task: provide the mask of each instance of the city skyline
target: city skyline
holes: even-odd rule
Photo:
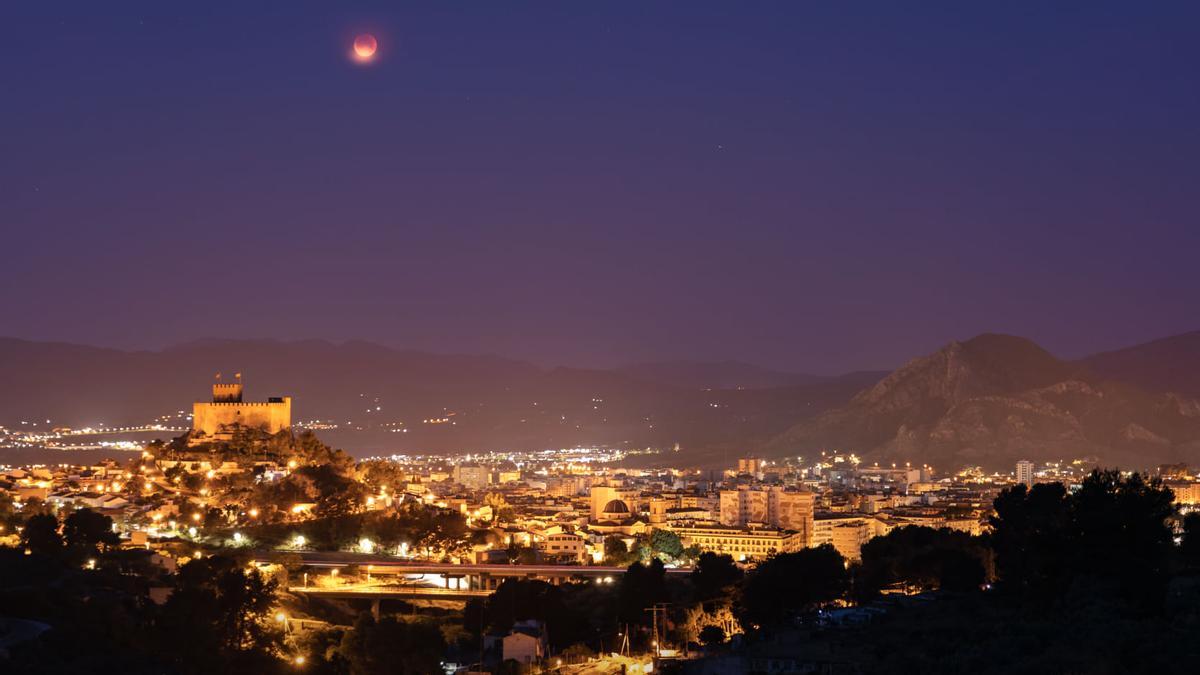
[[[1192,673],[1200,661],[1200,326],[1197,318],[1200,157],[1200,3],[753,2],[383,2],[379,0],[179,3],[11,2],[0,19],[0,232],[0,673],[7,675],[752,675]]]

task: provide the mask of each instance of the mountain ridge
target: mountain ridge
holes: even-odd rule
[[[700,456],[707,452],[739,452],[782,431],[799,419],[842,402],[883,373],[850,374],[806,385],[744,390],[707,390],[633,378],[619,371],[568,367],[547,368],[503,357],[428,353],[362,342],[208,339],[176,345],[159,351],[130,351],[0,337],[0,371],[5,373],[5,387],[0,387],[0,423],[12,425],[28,419],[51,419],[53,425],[73,426],[140,424],[160,415],[188,411],[192,401],[206,399],[215,372],[243,372],[247,398],[257,401],[273,395],[293,395],[294,420],[332,420],[341,430],[321,432],[360,454],[494,450],[603,445],[619,447],[672,447],[676,442]],[[450,423],[431,425],[424,420],[450,418]]]
[[[844,450],[882,461],[916,461],[954,468],[968,463],[1002,467],[1022,458],[1045,460],[1090,456],[1126,466],[1147,461],[1178,461],[1200,457],[1200,403],[1173,393],[1146,390],[1140,386],[1097,376],[1084,363],[1059,360],[1027,338],[997,334],[984,334],[968,340],[951,342],[934,352],[912,360],[842,405],[806,419],[764,445],[764,450],[773,455],[793,454],[797,449],[817,447]]]
[[[689,450],[688,462],[737,454],[808,455],[821,449],[844,449],[871,458],[1005,467],[1017,458],[1060,459],[1084,455],[1123,465],[1146,461],[1193,461],[1200,457],[1200,405],[1190,393],[1200,381],[1200,332],[1191,332],[1073,360],[1059,359],[1028,338],[991,332],[951,342],[888,373],[868,371],[829,377],[789,373],[735,361],[665,361],[602,369],[543,366],[495,355],[441,354],[394,348],[366,341],[203,339],[152,351],[133,351],[0,337],[0,369],[7,385],[0,389],[0,424],[47,417],[66,425],[135,423],[189,408],[191,401],[205,398],[214,372],[244,372],[248,398],[292,394],[297,420],[331,419],[343,428],[376,433],[374,440],[350,439],[365,452],[454,451],[604,445],[627,447],[671,447],[676,441]],[[447,416],[454,422],[435,428],[422,420]],[[402,437],[388,433],[399,424],[410,429]]]

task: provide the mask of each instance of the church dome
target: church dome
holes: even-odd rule
[[[630,513],[630,509],[625,502],[619,499],[614,499],[606,504],[603,510],[603,514],[613,514],[626,515]]]

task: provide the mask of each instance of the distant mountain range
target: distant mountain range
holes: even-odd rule
[[[1193,331],[1118,350],[1101,353],[1083,359],[1081,363],[1093,372],[1103,377],[1135,384],[1151,391],[1169,391],[1192,397],[1200,397],[1200,331]]]
[[[913,461],[948,468],[977,464],[989,467],[1008,466],[1022,458],[1042,460],[1094,457],[1105,463],[1138,468],[1165,461],[1200,461],[1200,402],[1176,391],[1192,392],[1200,376],[1200,335],[1195,333],[1070,362],[1061,361],[1027,339],[988,333],[963,342],[953,342],[930,355],[915,359],[841,405],[804,420],[765,445],[770,454],[794,454],[817,448],[844,449],[878,461]],[[1158,359],[1169,359],[1177,365],[1174,371]]]
[[[634,364],[616,370],[635,379],[695,389],[740,389],[781,387],[814,384],[835,379],[828,377],[779,371],[733,360],[718,362],[678,361]]]
[[[342,429],[320,433],[356,453],[435,452],[545,448],[596,445],[637,448],[681,446],[695,456],[746,453],[803,418],[847,401],[855,392],[886,374],[879,372],[826,377],[787,374],[738,363],[689,363],[645,364],[612,370],[543,367],[499,357],[448,355],[393,349],[367,342],[243,340],[202,340],[157,351],[131,352],[74,345],[0,338],[0,368],[5,382],[0,389],[0,423],[11,426],[23,420],[52,420],[52,424],[76,427],[104,422],[111,426],[145,422],[158,415],[190,410],[192,401],[207,398],[214,373],[244,373],[247,398],[258,401],[274,395],[293,395],[295,420],[332,420]]]
[[[869,461],[915,461],[946,469],[972,463],[1000,469],[1023,457],[1038,460],[1092,456],[1114,465],[1139,466],[1168,461],[1200,461],[1200,331],[1072,361],[1060,360],[1025,338],[987,334],[948,345],[893,372],[863,372],[830,377],[783,372],[734,361],[645,363],[615,369],[545,368],[501,357],[448,355],[394,349],[366,342],[202,340],[157,351],[128,351],[0,338],[0,423],[51,419],[53,425],[132,424],[184,409],[207,396],[214,372],[243,372],[249,399],[286,394],[294,397],[295,419],[335,421],[341,429],[321,433],[358,454],[550,448],[583,445],[683,447],[684,457],[667,461],[720,464],[746,453],[811,456],[823,449],[853,451]]]

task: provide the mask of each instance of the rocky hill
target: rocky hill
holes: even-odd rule
[[[1041,460],[1093,456],[1105,463],[1139,467],[1166,461],[1200,461],[1200,402],[1171,393],[1154,392],[1094,374],[1084,363],[1063,362],[1025,338],[988,334],[962,342],[953,342],[930,355],[916,359],[854,396],[849,403],[802,421],[765,445],[771,454],[810,454],[816,449],[843,449],[877,461],[915,461],[949,469],[972,463],[1001,469],[1022,458]]]

